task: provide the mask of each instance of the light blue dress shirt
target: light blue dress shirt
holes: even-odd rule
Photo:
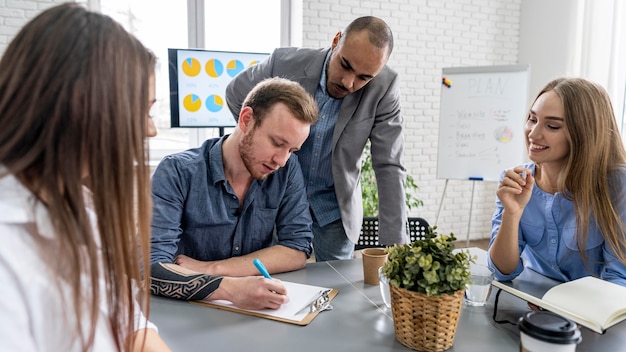
[[[508,275],[501,273],[495,266],[488,255],[489,266],[496,270],[496,279],[501,281],[512,280],[524,270],[524,266],[533,270],[545,276],[564,282],[587,276],[594,275],[611,282],[626,286],[626,266],[617,259],[605,241],[593,218],[589,227],[586,249],[587,262],[583,262],[581,255],[576,242],[576,218],[573,202],[567,199],[560,193],[552,194],[544,191],[535,185],[529,202],[525,208],[519,224],[519,250],[521,254],[521,259],[515,271]],[[623,167],[615,176],[616,186],[613,193],[618,201],[616,203],[622,222],[626,222],[626,171]],[[503,208],[500,201],[496,198],[496,210],[492,220],[492,232],[490,246],[493,242],[501,225]],[[535,164],[530,162],[524,166],[532,171],[534,176]],[[499,179],[503,179],[504,171]]]
[[[315,96],[315,100],[318,104],[319,112],[319,117],[316,123],[311,127],[309,136],[297,154],[302,168],[307,190],[307,196],[310,202],[310,208],[315,220],[319,226],[323,227],[341,218],[339,207],[335,192],[332,170],[332,144],[334,128],[339,115],[342,100],[333,98],[327,93],[326,80],[326,70],[323,70]],[[328,51],[323,67],[327,67],[328,61],[332,51]]]
[[[222,155],[222,143],[228,136],[205,141],[201,147],[168,156],[161,161],[154,174],[152,181],[153,211],[151,249],[151,264],[158,262],[172,263],[176,255],[183,254],[201,261],[219,260],[244,255],[277,244],[304,252],[310,257],[312,240],[311,219],[300,166],[296,156],[292,155],[284,166],[263,180],[254,180],[246,194],[241,212],[239,208],[240,201],[225,177]]]

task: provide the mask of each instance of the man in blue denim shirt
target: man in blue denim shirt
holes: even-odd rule
[[[309,134],[310,126],[317,118],[317,106],[311,96],[297,83],[281,78],[262,81],[249,94],[239,116],[237,126],[231,135],[208,140],[200,147],[166,157],[159,165],[153,177],[153,209],[151,260],[152,293],[182,299],[227,299],[239,307],[248,309],[277,308],[288,301],[284,287],[279,281],[260,278],[252,259],[259,258],[271,273],[296,270],[305,266],[307,257],[311,255],[311,219],[300,166],[293,152],[299,150]]]

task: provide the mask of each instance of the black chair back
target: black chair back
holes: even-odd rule
[[[384,248],[385,246],[378,243],[379,234],[378,217],[364,217],[360,235],[358,241],[355,245],[355,250],[358,250],[366,248]],[[424,219],[420,217],[409,217],[407,223],[407,230],[411,242],[424,238],[426,233],[429,231],[429,223]]]

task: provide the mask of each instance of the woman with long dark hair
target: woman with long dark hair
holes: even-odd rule
[[[148,278],[142,276],[141,268],[148,268],[151,207],[149,174],[145,136],[154,133],[147,115],[153,101],[155,56],[110,17],[88,11],[76,4],[63,4],[44,11],[25,26],[9,45],[0,62],[0,218],[0,281],[3,287],[0,302],[0,351],[78,351],[169,350],[141,312],[148,309],[148,293],[137,302],[137,292]]]

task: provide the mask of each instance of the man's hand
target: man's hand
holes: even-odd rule
[[[243,309],[278,309],[282,305],[289,301],[286,289],[280,280],[274,279],[268,279],[258,276],[249,276],[247,277],[224,277],[219,287],[208,299],[211,300],[222,299],[230,301],[236,306]]]

